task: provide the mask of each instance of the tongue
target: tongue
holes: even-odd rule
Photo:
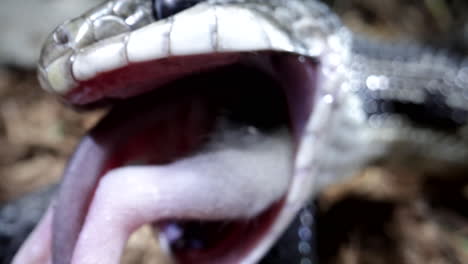
[[[160,164],[167,163],[179,155],[185,155],[202,141],[202,137],[198,136],[191,137],[185,136],[183,131],[191,131],[186,134],[201,135],[213,126],[213,121],[206,119],[211,116],[201,111],[206,111],[208,107],[200,107],[196,99],[180,98],[178,105],[172,105],[161,98],[148,97],[129,102],[116,107],[80,143],[66,170],[57,202],[54,219],[53,238],[53,257],[54,263],[70,263],[78,237],[95,193],[99,189],[98,185],[103,176],[112,170],[135,162],[156,163]]]
[[[246,133],[245,137],[250,137],[255,144],[232,142],[224,142],[222,149],[214,149],[162,166],[133,166],[113,170],[106,174],[100,182],[77,242],[72,263],[118,263],[123,248],[130,234],[143,224],[169,219],[224,220],[254,217],[283,195],[288,184],[289,162],[285,157],[291,157],[286,135],[283,131],[269,136]],[[278,161],[277,155],[283,157]]]

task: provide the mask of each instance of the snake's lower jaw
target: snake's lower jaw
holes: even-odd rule
[[[181,263],[253,263],[259,260],[282,233],[312,192],[312,180],[308,173],[307,163],[300,163],[301,155],[307,155],[305,128],[315,99],[318,67],[316,62],[291,54],[258,53],[240,55],[234,64],[178,80],[169,86],[159,87],[152,92],[120,103],[83,140],[69,164],[57,203],[53,228],[53,263],[97,263],[117,263],[129,234],[144,224],[155,224],[163,231],[160,236],[175,259]],[[101,77],[106,79],[116,72]],[[102,82],[98,77],[94,82]]]

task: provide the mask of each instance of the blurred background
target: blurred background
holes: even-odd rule
[[[65,164],[78,140],[102,115],[102,111],[83,113],[77,113],[64,107],[51,96],[41,90],[36,79],[35,66],[42,43],[50,31],[62,21],[76,16],[102,0],[1,0],[0,7],[0,263],[9,263],[10,257],[38,219],[51,196]],[[320,264],[334,263],[353,264],[362,263],[377,264],[381,263],[422,264],[430,263],[445,264],[468,264],[468,178],[453,180],[442,179],[430,181],[421,177],[398,177],[371,167],[350,182],[328,188],[319,199],[318,234]],[[330,5],[355,32],[386,42],[415,41],[438,47],[454,49],[466,54],[468,50],[468,0],[323,0]],[[123,263],[154,263],[159,254],[156,244],[149,228],[143,228],[131,241]],[[30,198],[24,196],[35,192],[41,193]]]

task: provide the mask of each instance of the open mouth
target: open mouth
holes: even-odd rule
[[[414,154],[445,159],[444,153],[455,153],[448,160],[465,164],[465,151],[453,152],[454,143],[431,144],[433,133],[417,132],[412,124],[403,125],[404,118],[391,119],[379,112],[373,123],[362,105],[367,95],[359,92],[373,90],[369,101],[377,110],[375,94],[393,96],[406,95],[388,85],[395,68],[395,81],[412,63],[398,69],[391,63],[389,77],[379,72],[390,65],[388,60],[377,61],[360,70],[351,64],[351,36],[325,6],[315,1],[191,1],[194,7],[167,13],[160,10],[151,15],[156,3],[170,5],[173,1],[110,1],[59,27],[46,42],[39,64],[39,76],[43,87],[59,95],[68,104],[79,107],[91,107],[111,103],[113,107],[107,116],[84,137],[67,167],[57,200],[32,236],[36,243],[25,244],[29,254],[38,255],[36,245],[41,236],[47,237],[52,249],[45,261],[35,262],[20,254],[15,263],[65,264],[118,263],[130,234],[142,225],[151,224],[162,230],[159,237],[165,250],[177,263],[257,263],[278,239],[308,199],[323,186],[354,174],[362,168],[392,154],[401,160],[401,153],[409,153],[405,162],[414,163]],[[428,73],[424,67],[412,74],[418,78]],[[445,152],[437,148],[446,144]],[[412,109],[402,108],[404,114]],[[394,145],[403,142],[405,146]]]
[[[285,210],[292,210],[288,214],[296,213],[284,203],[294,175],[295,152],[301,139],[305,124],[311,112],[317,65],[315,61],[287,53],[257,52],[172,58],[165,61],[140,63],[100,75],[80,85],[83,90],[88,86],[95,87],[90,97],[106,93],[106,98],[97,103],[112,101],[114,106],[108,115],[85,137],[68,166],[55,211],[54,225],[53,256],[57,263],[79,262],[85,259],[105,259],[110,263],[117,263],[129,235],[142,224],[152,224],[161,230],[159,237],[166,251],[179,263],[243,263],[253,255],[262,255],[280,232],[271,229]],[[173,78],[169,77],[161,84],[161,78],[150,73],[162,66],[173,70]],[[193,69],[191,65],[211,65],[205,69]],[[131,88],[129,94],[119,86]]]
[[[112,110],[83,139],[68,164],[56,203],[36,230],[47,235],[51,234],[52,264],[118,263],[129,235],[142,225],[151,224],[161,229],[159,237],[168,254],[179,263],[257,263],[278,239],[314,191],[315,178],[310,177],[315,161],[311,147],[316,141],[321,145],[326,115],[312,115],[313,111],[328,111],[335,95],[327,94],[338,85],[342,76],[338,69],[346,52],[337,56],[347,40],[332,34],[341,28],[335,17],[319,2],[264,2],[210,1],[189,1],[193,7],[182,5],[167,13],[160,6],[172,7],[172,1],[110,1],[58,27],[51,35],[44,46],[39,64],[39,78],[44,88],[59,95],[68,104],[83,108],[112,104]],[[313,23],[325,17],[328,23]]]

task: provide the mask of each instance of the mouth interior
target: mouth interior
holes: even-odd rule
[[[290,124],[286,98],[281,87],[271,77],[252,67],[238,64],[224,67],[204,74],[200,74],[179,80],[168,86],[116,106],[100,126],[107,126],[107,121],[116,119],[131,120],[131,124],[120,121],[105,131],[122,131],[118,147],[114,146],[104,172],[119,167],[133,165],[159,165],[168,164],[178,159],[203,152],[207,145],[220,135],[219,144],[228,144],[224,141],[237,140],[229,138],[238,136],[235,131],[231,136],[229,129],[252,129],[261,133],[269,133],[282,128],[289,128]],[[241,258],[255,247],[255,243],[264,235],[281,205],[281,200],[269,205],[269,208],[253,218],[232,220],[216,220],[202,221],[198,219],[169,219],[153,224],[161,229],[160,239],[176,260],[180,263],[227,263]],[[130,126],[132,131],[126,131]]]
[[[194,74],[177,80],[163,87],[156,86],[152,92],[117,102],[108,115],[85,137],[71,161],[66,171],[54,218],[54,259],[61,262],[77,255],[75,247],[84,228],[90,224],[89,216],[100,187],[101,178],[108,178],[114,169],[136,166],[169,166],[187,158],[198,157],[204,153],[223,149],[227,146],[255,146],[259,144],[248,135],[274,135],[277,130],[288,130],[287,141],[292,151],[296,148],[308,116],[312,110],[311,105],[316,77],[316,63],[286,54],[270,54],[266,56],[250,54],[250,60],[241,61],[231,65],[213,68],[209,72]],[[254,212],[236,214],[245,216],[224,218],[228,211],[218,214],[218,208],[212,210],[209,203],[210,213],[198,219],[183,210],[152,223],[162,230],[160,237],[165,247],[179,263],[237,263],[253,252],[268,235],[271,227],[284,206],[283,199],[292,177],[292,171],[280,177],[268,178],[256,183],[253,201],[249,201],[253,207],[263,201],[266,205]],[[284,176],[284,188],[271,196],[270,186]],[[121,76],[111,77],[118,72],[106,74],[100,82],[106,79],[118,79],[123,80]],[[245,197],[241,194],[234,196],[235,203],[241,204]],[[275,165],[277,158],[285,155],[278,154],[265,163]],[[177,191],[178,186],[164,186],[166,192]],[[241,164],[236,169],[250,173],[248,167]],[[138,72],[139,67],[147,68],[143,65],[135,65],[130,72]],[[251,205],[238,205],[242,210],[249,211]],[[223,198],[223,193],[215,189],[204,191],[217,193]],[[172,200],[166,200],[167,208],[171,209]],[[128,185],[123,190],[139,187]],[[116,197],[126,202],[123,194]],[[229,171],[222,171],[220,177]],[[143,222],[133,219],[129,222]],[[112,189],[108,192],[118,193]]]
[[[192,146],[187,155],[197,155],[198,151],[203,151],[205,145],[210,143],[220,132],[224,135],[220,143],[231,140],[229,132],[220,130],[228,130],[232,128],[253,129],[262,133],[269,133],[282,128],[289,128],[290,124],[288,110],[282,88],[267,75],[252,67],[241,65],[232,65],[208,73],[190,77],[172,84],[168,89],[177,94],[175,100],[182,93],[188,96],[189,100],[203,100],[203,105],[196,106],[210,110],[206,112],[202,110],[207,118],[207,130],[197,135],[196,131],[188,132],[183,136],[197,138],[199,143]],[[239,259],[253,248],[258,239],[266,232],[268,227],[281,205],[281,200],[269,205],[269,208],[253,218],[209,221],[196,219],[170,219],[154,224],[161,231],[160,240],[164,248],[170,251],[178,263],[225,263]],[[201,110],[192,108],[190,112]],[[200,94],[204,98],[198,98]],[[148,163],[154,163],[154,159]],[[178,158],[176,153],[174,159]],[[181,91],[186,89],[191,91]],[[292,175],[283,175],[287,177]]]

